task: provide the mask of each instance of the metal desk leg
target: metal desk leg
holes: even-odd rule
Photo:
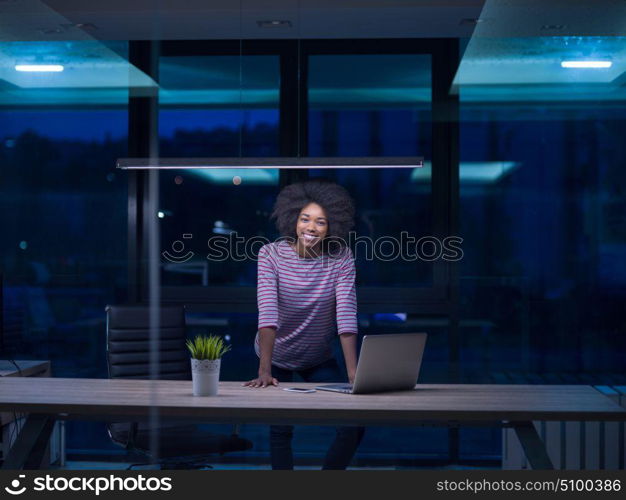
[[[66,430],[65,421],[61,420],[59,423],[60,439],[59,438],[60,443],[59,445],[60,449],[59,456],[60,454],[59,462],[59,466],[63,468],[66,466]]]
[[[1,469],[15,470],[30,469],[37,469],[41,467],[45,452],[55,421],[50,415],[30,414],[27,417],[23,427],[6,457]]]
[[[536,430],[532,422],[528,421],[512,422],[509,424],[514,429],[523,449],[530,466],[534,470],[553,470],[554,467],[546,450],[545,444],[541,439]]]

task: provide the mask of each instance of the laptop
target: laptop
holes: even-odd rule
[[[367,335],[363,339],[354,384],[335,384],[316,386],[317,390],[357,394],[363,394],[390,391],[412,390],[417,382],[427,335],[423,333],[410,334]]]

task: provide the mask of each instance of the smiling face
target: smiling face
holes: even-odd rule
[[[310,203],[303,208],[299,214],[296,227],[297,243],[298,252],[303,256],[309,256],[312,254],[318,254],[320,249],[322,240],[325,238],[328,232],[328,221],[325,213],[322,207],[315,203]]]

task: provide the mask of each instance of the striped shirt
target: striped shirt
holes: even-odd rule
[[[258,275],[257,298],[259,313],[258,328],[271,327],[277,330],[271,363],[283,369],[297,370],[309,368],[332,358],[332,342],[336,334],[357,333],[355,277],[354,259],[349,248],[345,248],[335,256],[323,255],[316,258],[301,258],[286,240],[264,245],[260,250],[258,258]],[[255,341],[255,351],[260,356],[258,332]]]

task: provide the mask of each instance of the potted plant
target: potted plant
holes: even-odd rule
[[[197,335],[193,340],[188,339],[186,344],[191,354],[192,384],[194,396],[214,396],[218,394],[219,377],[221,357],[230,350],[230,346],[225,344],[222,338],[216,335],[204,336]]]

